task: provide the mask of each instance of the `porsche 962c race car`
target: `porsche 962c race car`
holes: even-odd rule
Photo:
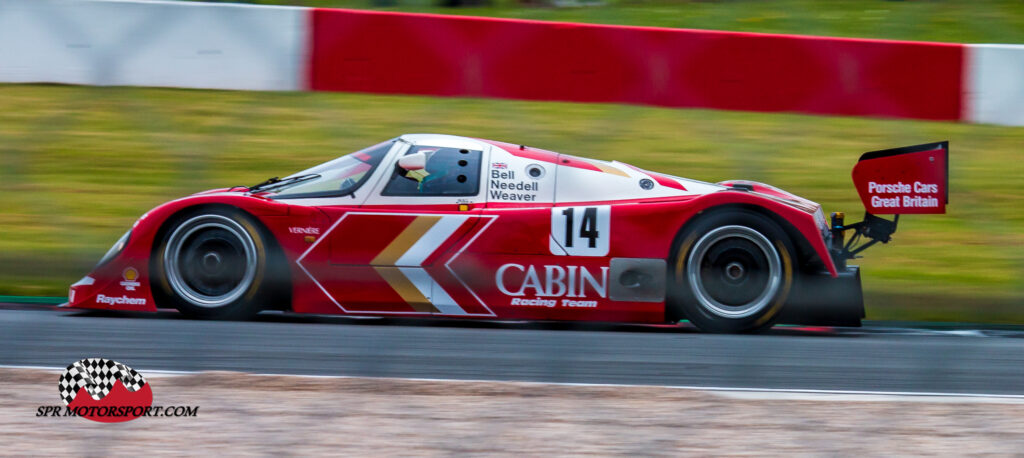
[[[888,241],[897,224],[876,214],[943,213],[947,200],[947,142],[866,153],[854,170],[854,181],[867,209],[864,221],[847,225],[839,213],[827,220],[820,205],[771,186],[750,181],[702,182],[643,170],[624,163],[593,160],[515,144],[446,135],[420,134],[400,136],[281,179],[273,178],[253,186],[210,190],[166,203],[144,214],[86,277],[71,286],[68,307],[148,312],[171,307],[190,317],[240,320],[267,309],[316,314],[423,316],[507,320],[576,320],[671,324],[685,319],[706,332],[743,332],[784,323],[857,326],[864,315],[858,267],[845,264],[867,245]]]

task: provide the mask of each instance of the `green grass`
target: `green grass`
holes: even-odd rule
[[[1024,129],[950,123],[655,108],[604,104],[581,104],[318,93],[274,93],[17,85],[0,85],[0,181],[0,295],[62,295],[143,212],[165,201],[205,189],[258,182],[270,176],[287,174],[404,132],[440,132],[506,140],[594,158],[622,160],[649,169],[710,181],[737,178],[765,181],[822,203],[828,211],[845,211],[855,220],[861,207],[849,177],[856,158],[864,151],[947,139],[951,141],[951,200],[948,215],[904,216],[892,244],[871,248],[862,262],[870,318],[1024,322],[1024,188]]]
[[[1024,2],[1017,0],[953,0],[897,1],[875,0],[846,1],[826,0],[744,0],[696,1],[675,0],[645,1],[608,0],[604,5],[568,8],[534,7],[524,8],[521,2],[514,0],[495,0],[485,7],[445,8],[435,6],[437,2],[429,0],[396,0],[393,7],[376,7],[372,0],[254,0],[247,3],[349,8],[517,18],[539,20],[726,30],[772,33],[792,33],[812,35],[974,43],[1024,43]]]

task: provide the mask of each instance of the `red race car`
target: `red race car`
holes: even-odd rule
[[[777,322],[856,326],[864,316],[858,268],[845,263],[869,244],[888,241],[897,224],[875,214],[942,213],[946,205],[948,143],[943,142],[864,154],[854,171],[854,180],[868,210],[863,222],[845,225],[841,213],[827,221],[820,205],[760,182],[731,181],[714,184],[646,171],[623,163],[592,160],[515,144],[446,135],[404,135],[284,178],[272,178],[254,186],[211,190],[169,202],[145,213],[102,259],[94,271],[71,286],[68,307],[146,312],[169,307],[196,318],[243,319],[268,308],[315,314],[418,316],[511,320],[576,320],[671,324],[686,319],[702,330],[724,332],[754,331]]]

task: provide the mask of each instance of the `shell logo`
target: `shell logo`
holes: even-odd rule
[[[123,271],[122,276],[125,281],[134,281],[138,278],[139,274],[137,270],[132,267],[128,267]]]
[[[141,283],[137,281],[140,276],[138,270],[132,267],[128,267],[122,271],[123,282],[121,280],[120,285],[127,291],[135,291],[137,287],[141,286]]]

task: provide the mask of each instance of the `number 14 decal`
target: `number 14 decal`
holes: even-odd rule
[[[549,247],[552,254],[559,255],[566,254],[572,256],[606,256],[609,250],[610,226],[610,206],[577,207],[553,207],[551,219],[551,237]]]

